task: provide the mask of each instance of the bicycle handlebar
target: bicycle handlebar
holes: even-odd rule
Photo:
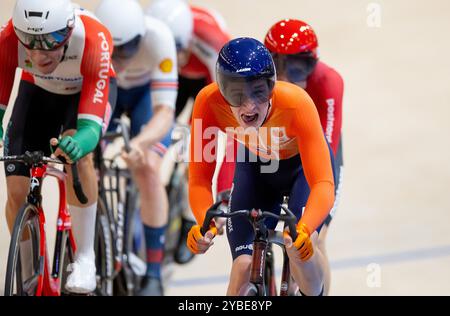
[[[59,164],[66,164],[65,159],[57,159],[49,157],[44,156],[44,153],[40,151],[30,152],[27,151],[25,154],[21,155],[8,156],[4,157],[0,157],[0,161],[7,162],[19,162],[24,163],[29,166],[52,163]],[[73,179],[73,188],[78,199],[82,204],[86,204],[88,201],[88,199],[84,193],[79,177],[78,169],[76,164],[72,164],[71,167]]]
[[[3,162],[19,162],[24,163],[27,165],[36,165],[41,163],[46,164],[48,163],[65,164],[65,162],[59,159],[52,158],[44,156],[43,152],[38,151],[32,152],[28,152],[28,150],[25,154],[21,155],[17,155],[0,157],[0,161]]]
[[[298,235],[296,229],[296,224],[297,220],[294,214],[285,206],[281,205],[281,207],[287,214],[283,214],[277,215],[271,212],[258,210],[242,210],[234,211],[230,213],[226,213],[218,209],[218,207],[222,202],[217,202],[209,208],[207,212],[202,226],[200,230],[201,234],[205,235],[208,230],[209,230],[211,221],[215,217],[231,218],[238,216],[245,216],[251,222],[258,222],[266,218],[270,217],[275,219],[284,221],[288,225],[289,229],[289,233],[293,241],[295,241]]]

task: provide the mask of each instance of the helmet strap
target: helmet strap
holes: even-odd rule
[[[266,121],[270,111],[271,107],[271,100],[269,100],[269,106],[268,106],[266,114],[263,121],[260,126],[261,127]]]
[[[61,62],[65,59],[66,53],[68,49],[68,44],[67,42],[64,46],[64,51],[62,57],[60,61]]]

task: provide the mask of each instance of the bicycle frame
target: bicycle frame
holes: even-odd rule
[[[109,172],[114,172],[114,175],[108,174],[108,168],[105,163],[106,160],[110,169],[114,159],[107,160],[103,158],[101,147],[97,146],[95,154],[95,161],[99,186],[99,197],[105,201],[106,205],[108,219],[111,224],[110,228],[113,239],[112,247],[113,251],[114,265],[113,269],[115,274],[110,277],[114,278],[122,268],[123,264],[123,252],[124,234],[123,234],[125,222],[125,212],[124,207],[120,201],[120,197],[122,194],[119,183],[113,184],[113,177],[118,182],[120,178],[120,172],[119,168],[115,168]],[[117,215],[113,215],[112,208],[116,204]],[[106,188],[104,182],[106,177],[108,180],[108,185]],[[115,203],[114,194],[117,194],[117,204]],[[117,216],[117,220],[114,218]]]
[[[111,224],[111,231],[114,242],[113,241],[114,274],[110,277],[115,278],[120,271],[126,266],[127,255],[129,250],[128,243],[129,238],[126,230],[127,218],[130,217],[128,209],[129,205],[122,203],[121,198],[123,197],[126,203],[128,203],[129,185],[125,184],[126,188],[123,190],[121,186],[120,180],[123,175],[124,170],[116,166],[113,159],[106,159],[102,158],[100,149],[97,149],[96,155],[97,159],[97,168],[99,171],[98,177],[99,183],[99,195],[106,203],[107,215]],[[116,214],[112,213],[112,209],[115,204],[116,206]],[[103,182],[107,179],[107,187]],[[106,160],[108,162],[108,166],[104,164]]]
[[[267,217],[271,217],[285,222],[289,228],[290,234],[293,240],[297,239],[296,225],[296,216],[286,207],[279,205],[287,213],[284,215],[279,215],[269,212],[264,212],[255,209],[251,210],[241,210],[230,213],[223,213],[217,209],[221,202],[216,202],[207,212],[203,224],[200,231],[203,236],[209,229],[211,220],[215,217],[223,217],[228,218],[243,215],[250,221],[253,227],[255,234],[253,242],[253,250],[249,284],[254,284],[261,296],[266,296],[266,283],[265,277],[267,253],[269,244],[276,244],[282,247],[283,251],[283,265],[280,296],[284,296],[288,295],[288,288],[290,276],[289,265],[289,261],[281,233],[276,233],[269,237],[269,231],[264,222]]]
[[[61,296],[61,281],[60,276],[61,268],[61,244],[64,234],[68,232],[70,245],[69,250],[69,255],[72,262],[73,260],[73,254],[76,250],[76,246],[75,241],[71,227],[71,218],[67,208],[66,197],[66,174],[60,170],[44,164],[44,165],[33,166],[31,170],[30,187],[30,191],[26,200],[37,208],[39,217],[40,245],[39,262],[40,260],[39,271],[38,284],[36,296]],[[53,265],[51,274],[49,274],[50,269],[48,257],[46,234],[45,233],[45,216],[42,204],[42,197],[41,192],[43,179],[48,176],[53,177],[57,179],[60,194],[60,198],[58,211],[57,222],[56,245],[55,245]]]
[[[253,242],[253,249],[252,262],[251,269],[250,282],[257,286],[260,293],[265,293],[262,295],[266,295],[265,291],[264,282],[264,272],[266,264],[266,254],[268,243],[267,239],[268,237],[268,233],[266,229],[259,223],[253,222],[255,230],[255,238]]]
[[[251,269],[250,283],[253,283],[258,289],[259,293],[265,296],[276,293],[266,293],[266,285],[269,280],[265,280],[265,270],[267,263],[267,254],[270,250],[269,245],[274,244],[278,245],[282,250],[283,254],[283,262],[281,278],[280,292],[279,296],[289,296],[289,290],[290,274],[289,259],[284,244],[283,237],[280,232],[272,231],[272,234],[270,234],[262,219],[253,221],[254,230],[256,235],[253,244],[253,251]],[[272,268],[272,274],[273,272],[273,266]],[[270,276],[274,278],[274,275]],[[271,264],[273,264],[272,260]]]
[[[105,159],[102,154],[102,149],[97,145],[96,154],[96,167],[98,171],[99,195],[105,203],[107,217],[110,224],[110,229],[113,241],[112,244],[112,252],[113,264],[112,273],[108,278],[115,279],[121,272],[125,277],[126,290],[129,296],[133,294],[136,287],[134,283],[137,275],[136,275],[130,262],[130,257],[133,252],[133,236],[132,232],[134,223],[134,216],[136,209],[133,201],[136,190],[132,181],[128,170],[118,166],[116,159],[119,155],[116,155],[111,158]],[[119,133],[112,133],[105,136],[109,139],[113,139],[116,137],[127,137]],[[121,129],[126,129],[123,125]],[[129,142],[125,140],[126,145]],[[123,179],[126,182],[122,183]],[[113,209],[117,210],[114,213]]]
[[[273,245],[273,244],[277,245],[282,249],[283,257],[283,263],[281,276],[281,280],[280,291],[279,296],[289,296],[289,286],[290,280],[291,274],[290,276],[289,258],[287,254],[287,252],[284,246],[283,235],[279,232],[273,231],[273,234],[269,234],[269,243]]]

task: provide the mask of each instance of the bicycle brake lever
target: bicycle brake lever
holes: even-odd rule
[[[201,234],[204,236],[209,229],[210,227],[211,220],[215,217],[223,213],[222,211],[217,208],[221,205],[221,201],[219,202],[217,202],[210,207],[207,212],[202,226],[200,230]]]
[[[296,228],[296,222],[297,218],[296,217],[290,209],[282,205],[280,205],[283,210],[285,211],[288,218],[286,220],[287,224],[288,224],[290,235],[293,241],[295,241],[296,240],[298,236]]]

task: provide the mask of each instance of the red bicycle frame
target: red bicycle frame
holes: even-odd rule
[[[61,254],[60,243],[64,234],[67,233],[69,237],[70,246],[74,253],[76,250],[76,245],[71,226],[71,217],[67,207],[66,194],[66,173],[45,164],[44,165],[31,167],[31,176],[30,193],[28,197],[29,202],[33,204],[37,207],[39,219],[40,243],[40,262],[43,262],[39,268],[38,284],[37,289],[36,296],[61,296],[61,291],[60,266]],[[50,271],[45,230],[45,223],[46,221],[44,211],[41,202],[41,196],[42,180],[49,175],[57,179],[59,190],[59,204],[57,220],[57,233],[52,272],[50,275]]]

